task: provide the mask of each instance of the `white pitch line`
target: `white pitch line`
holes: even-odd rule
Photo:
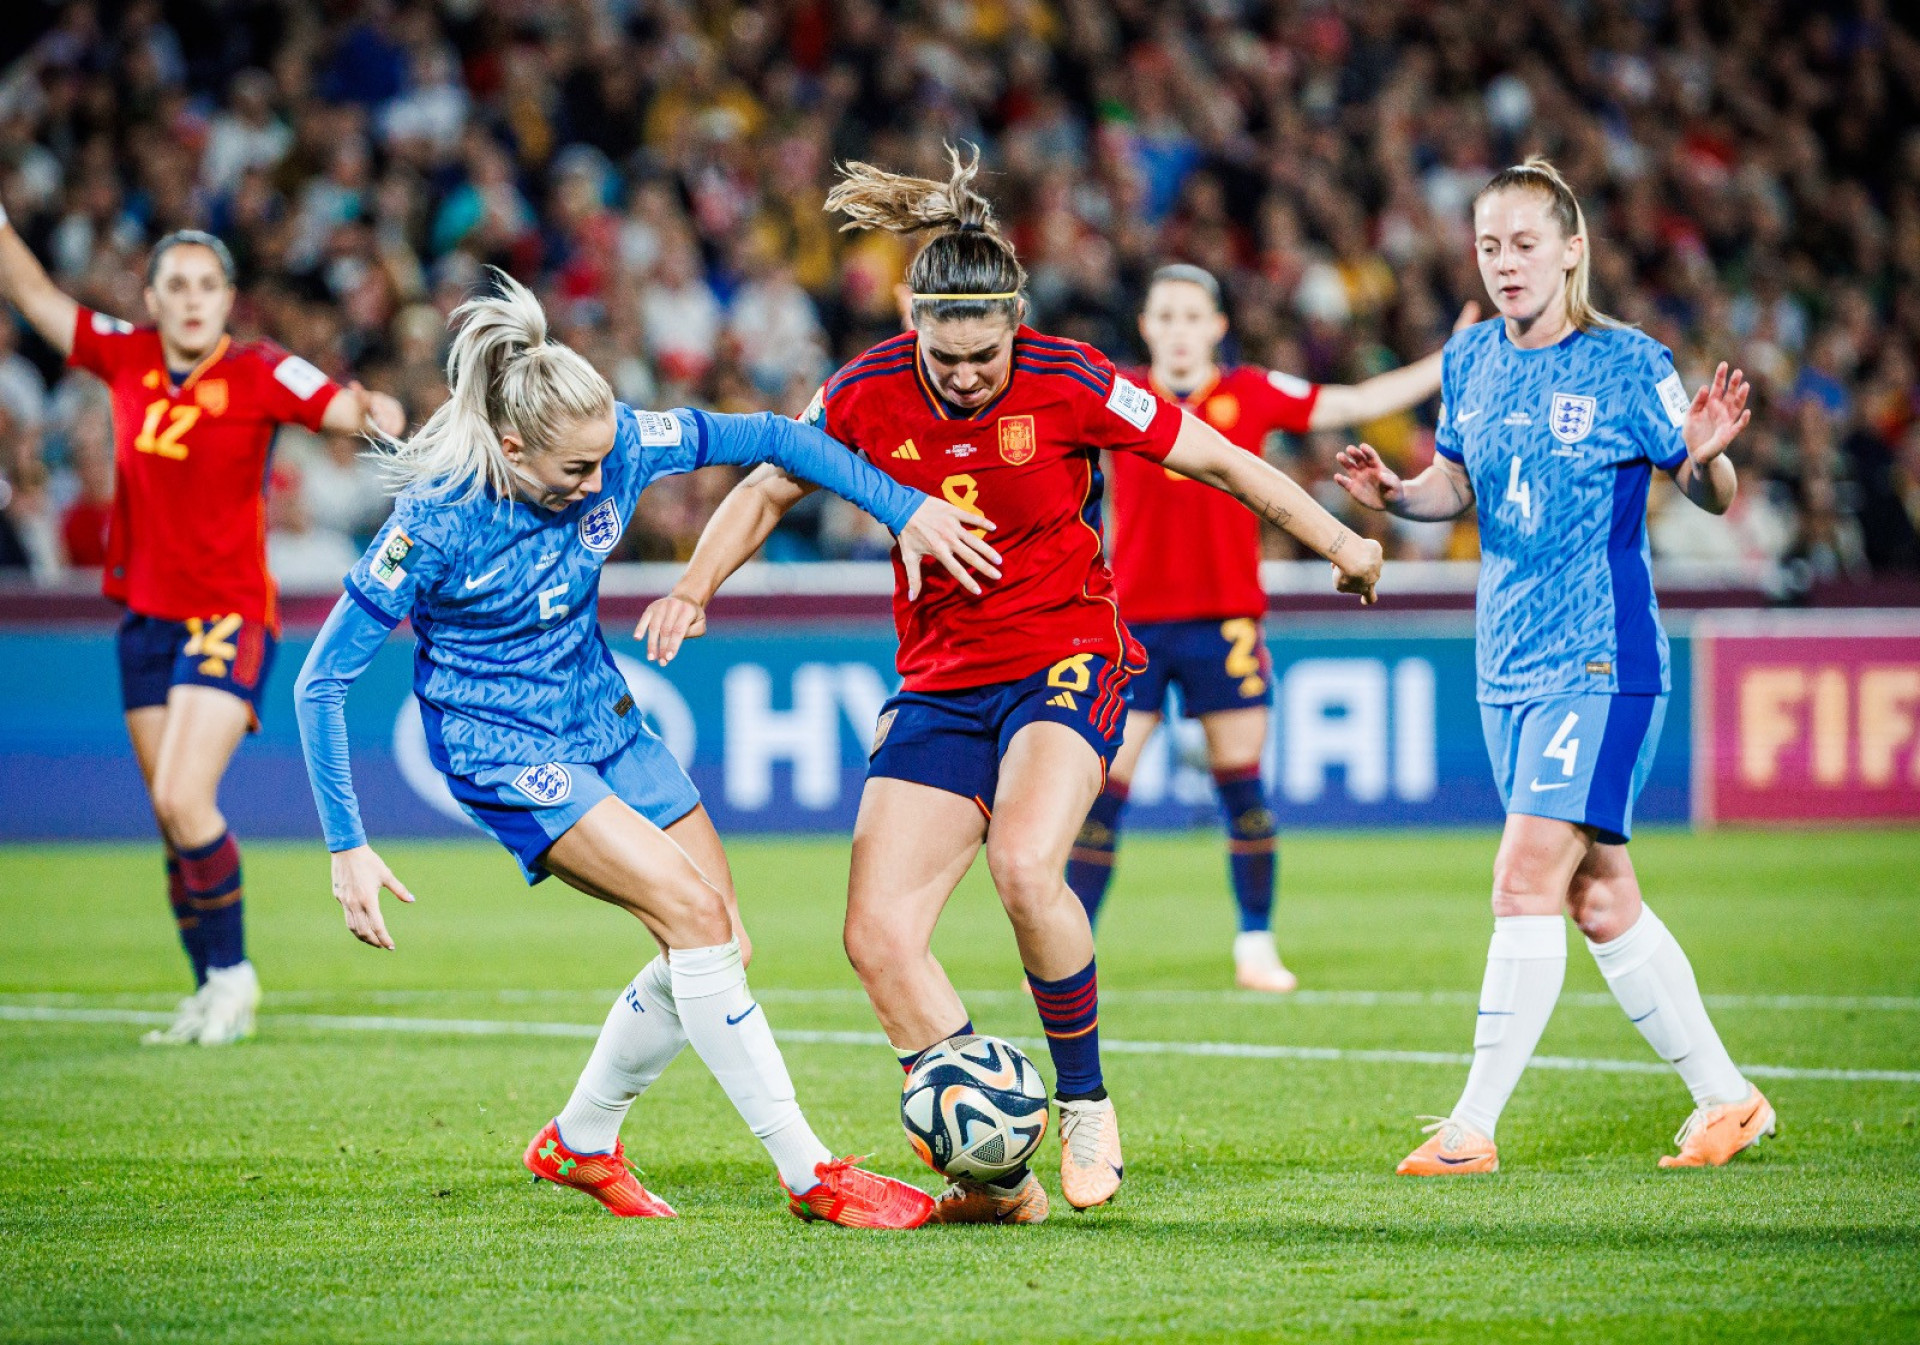
[[[1456,1053],[1292,1046],[1251,1043],[1103,1039],[1102,1049],[1116,1054],[1167,1055],[1322,1062],[1464,1066],[1472,1063],[1472,1054]],[[274,1013],[260,1015],[263,1022],[319,1030],[387,1032],[450,1035],[597,1038],[599,1025],[554,1022],[350,1015]],[[0,1021],[166,1025],[173,1017],[164,1011],[0,1004]],[[1740,1069],[1756,1078],[1850,1082],[1920,1083],[1920,1070],[1848,1069],[1747,1065]],[[1671,1067],[1648,1061],[1535,1056],[1530,1063],[1535,1068],[1565,1071],[1664,1075]],[[778,1039],[795,1044],[885,1047],[889,1043],[882,1032],[802,1030],[776,1032]],[[1008,1039],[1029,1051],[1045,1050],[1045,1039],[1017,1037]]]

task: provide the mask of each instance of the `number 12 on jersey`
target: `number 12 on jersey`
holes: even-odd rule
[[[1523,518],[1531,519],[1531,493],[1530,484],[1522,479],[1522,466],[1520,458],[1517,454],[1512,457],[1509,479],[1505,496],[1506,500],[1517,504]]]

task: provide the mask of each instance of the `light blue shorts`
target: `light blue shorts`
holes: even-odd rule
[[[597,763],[556,762],[488,767],[471,776],[446,776],[450,790],[465,812],[515,856],[529,885],[550,877],[541,860],[547,850],[594,806],[609,796],[618,797],[646,819],[663,829],[689,814],[700,802],[700,794],[661,740],[645,731],[613,757]]]
[[[1666,695],[1567,694],[1509,705],[1481,705],[1482,724],[1497,786],[1507,812],[1553,818],[1594,828],[1604,843],[1623,844],[1630,838],[1633,806],[1651,771],[1666,712]]]

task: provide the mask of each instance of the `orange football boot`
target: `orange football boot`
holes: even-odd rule
[[[1397,1175],[1436,1176],[1497,1172],[1499,1168],[1497,1148],[1491,1139],[1449,1118],[1437,1118],[1421,1129],[1432,1136],[1397,1165]]]
[[[782,1188],[787,1191],[791,1213],[805,1221],[824,1221],[848,1227],[879,1229],[912,1229],[927,1223],[936,1208],[933,1198],[913,1185],[860,1168],[856,1157],[818,1163],[814,1170],[819,1183],[805,1192],[795,1193],[782,1180]]]
[[[1050,1209],[1048,1196],[1032,1172],[1028,1171],[1021,1182],[1010,1191],[998,1185],[965,1178],[956,1179],[935,1200],[935,1210],[930,1221],[943,1224],[1037,1224],[1046,1221]]]
[[[1077,1210],[1084,1210],[1111,1201],[1123,1180],[1124,1170],[1116,1113],[1111,1098],[1095,1100],[1060,1101],[1062,1154],[1061,1179],[1063,1197]]]
[[[1658,1166],[1664,1169],[1723,1165],[1742,1151],[1777,1133],[1777,1119],[1773,1108],[1757,1088],[1753,1087],[1748,1097],[1741,1102],[1699,1107],[1691,1114],[1674,1139],[1680,1153],[1660,1157]]]
[[[557,1121],[551,1121],[532,1139],[523,1156],[524,1164],[537,1178],[583,1191],[595,1198],[614,1214],[623,1217],[675,1217],[676,1213],[666,1202],[643,1187],[626,1164],[623,1145],[617,1140],[612,1153],[579,1154],[566,1147],[559,1136]]]

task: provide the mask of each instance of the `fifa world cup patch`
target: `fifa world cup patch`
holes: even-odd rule
[[[305,359],[297,356],[288,356],[275,367],[272,375],[300,401],[309,400],[328,384],[329,380],[323,372]]]
[[[1158,402],[1154,395],[1123,377],[1116,377],[1114,385],[1106,404],[1115,414],[1139,430],[1144,431],[1152,424],[1158,409]]]
[[[536,803],[543,805],[555,805],[569,797],[571,790],[571,777],[565,766],[555,763],[546,763],[526,768],[514,781],[515,786]]]
[[[389,536],[371,567],[371,577],[389,590],[395,590],[405,577],[407,564],[415,543],[406,533],[396,528]]]
[[[104,313],[95,311],[92,315],[91,324],[94,333],[101,335],[127,335],[134,330],[130,324]]]
[[[610,552],[618,541],[623,530],[618,509],[614,500],[606,499],[582,516],[578,525],[580,540],[591,552],[600,555]]]
[[[1308,381],[1278,370],[1268,371],[1267,378],[1271,386],[1286,395],[1297,400],[1303,400],[1312,394],[1314,385]]]
[[[669,413],[642,410],[635,413],[642,445],[649,447],[666,447],[678,445],[682,440],[682,426],[680,420]]]
[[[823,384],[816,392],[799,419],[802,423],[818,428],[823,428],[826,413],[824,401],[825,389]]]
[[[1687,394],[1679,372],[1675,370],[1656,385],[1656,394],[1672,425],[1677,428],[1684,425],[1692,400]]]
[[[1030,415],[1002,416],[998,426],[999,449],[1002,459],[1010,465],[1021,466],[1032,460],[1037,452],[1037,437],[1034,417]]]
[[[1565,444],[1572,445],[1584,439],[1592,429],[1596,418],[1597,400],[1592,397],[1556,392],[1552,397],[1549,413],[1549,428],[1554,438]]]

